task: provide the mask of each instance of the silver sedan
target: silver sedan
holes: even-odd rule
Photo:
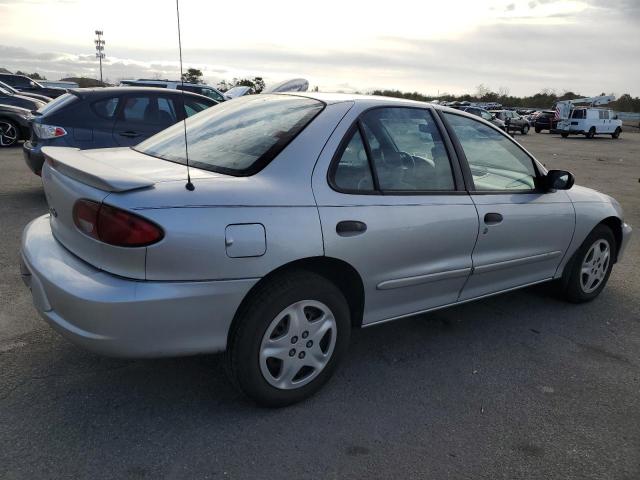
[[[552,280],[570,302],[589,302],[601,293],[631,234],[618,203],[611,197],[576,185],[569,171],[547,170],[507,134],[477,116],[429,104],[388,98],[330,94],[275,94],[243,97],[205,111],[133,147],[85,151],[55,146],[43,149],[47,159],[42,176],[50,213],[31,222],[22,234],[22,275],[31,289],[36,309],[51,326],[75,343],[103,354],[128,357],[151,357],[226,351],[231,374],[242,391],[261,404],[281,407],[309,396],[326,382],[347,350],[350,331]]]

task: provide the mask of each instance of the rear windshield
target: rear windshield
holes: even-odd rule
[[[324,107],[324,103],[313,99],[286,95],[251,95],[226,102],[208,109],[187,119],[187,140],[190,166],[226,174],[241,176],[254,174],[265,166],[287,146]],[[185,164],[185,136],[183,123],[180,122],[139,144],[134,150],[156,157],[174,162]]]
[[[36,111],[41,115],[50,114],[54,112],[75,101],[78,98],[74,95],[69,93],[65,93],[45,105]]]

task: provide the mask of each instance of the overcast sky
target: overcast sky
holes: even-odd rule
[[[368,91],[378,88],[416,90],[425,94],[474,92],[481,82],[494,90],[506,86],[513,95],[533,94],[545,88],[591,95],[603,92],[640,96],[640,0],[590,0],[570,1],[548,0],[428,0],[410,1],[406,0],[357,2],[345,0],[297,1],[245,1],[223,3],[204,0],[180,0],[184,66],[202,68],[206,80],[213,85],[225,78],[262,75],[268,84],[300,75],[326,91]],[[11,70],[38,71],[55,80],[67,76],[98,76],[93,46],[94,29],[104,29],[106,42],[104,76],[113,82],[123,78],[175,78],[179,77],[175,0],[0,0],[0,65]]]

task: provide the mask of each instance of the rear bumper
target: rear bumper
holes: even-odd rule
[[[48,215],[33,220],[25,229],[22,238],[21,271],[24,282],[31,288],[34,305],[41,316],[55,329],[72,342],[95,352],[111,356],[126,357],[155,357],[185,355],[225,350],[229,327],[239,304],[258,279],[192,282],[164,282],[138,281],[115,276],[95,268],[76,257],[55,240],[50,230]]]
[[[26,164],[32,171],[38,175],[40,175],[44,162],[44,157],[41,151],[42,146],[34,146],[28,139],[23,145],[23,156]]]

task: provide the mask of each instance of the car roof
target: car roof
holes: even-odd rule
[[[390,97],[374,95],[367,95],[347,93],[303,92],[284,92],[282,93],[259,94],[262,95],[283,95],[304,97],[319,100],[329,105],[344,102],[351,102],[369,107],[386,106],[391,106],[416,107],[421,108],[430,107],[436,110],[444,112],[454,113],[458,115],[468,117],[475,120],[479,120],[479,117],[459,109],[432,103],[394,97]],[[490,125],[490,123],[480,119]]]
[[[332,104],[345,102],[364,103],[378,103],[382,105],[396,104],[401,105],[411,104],[419,107],[429,106],[441,108],[446,108],[431,103],[412,100],[402,98],[346,93],[314,92],[284,92],[280,93],[271,93],[267,95],[285,95],[306,97],[318,100],[328,104]]]
[[[215,100],[208,97],[191,92],[186,91],[152,87],[126,86],[128,87],[103,87],[79,88],[69,89],[69,92],[81,98],[85,98],[89,96],[107,96],[115,94],[130,93],[162,93],[168,95],[180,96],[184,93],[185,96],[195,98],[206,99],[215,102]]]

